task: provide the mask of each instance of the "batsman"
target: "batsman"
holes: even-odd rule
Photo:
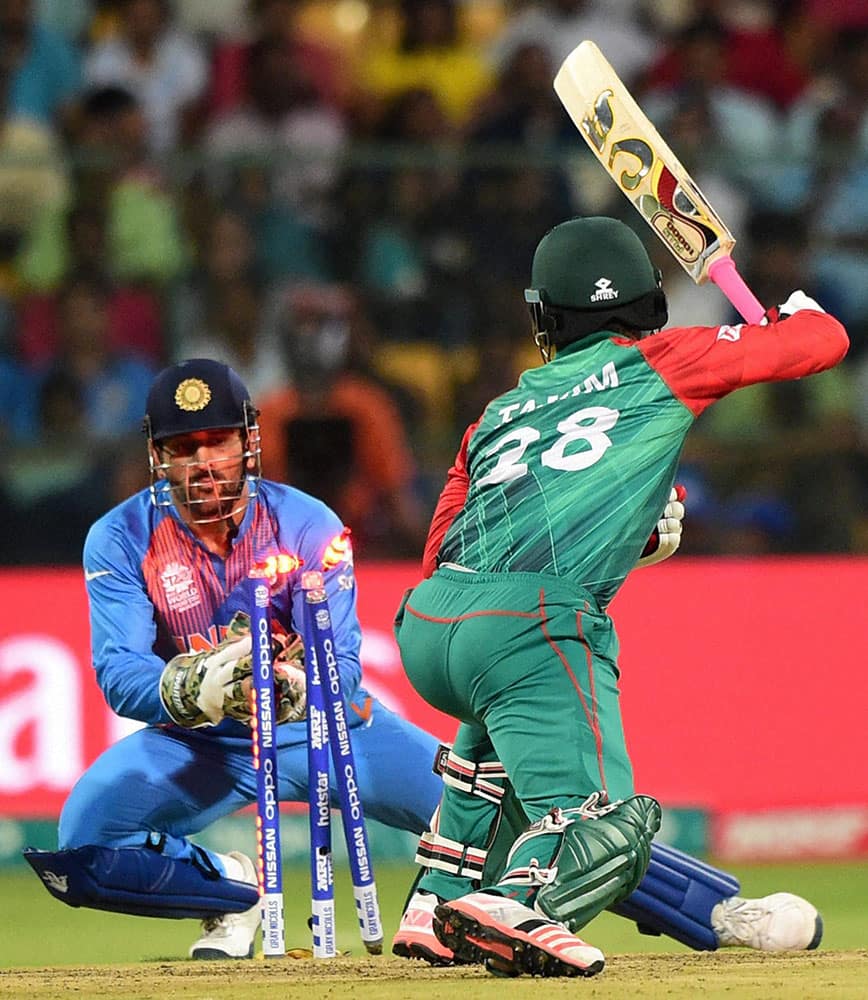
[[[396,953],[441,962],[482,962],[496,975],[592,976],[604,969],[604,954],[576,934],[604,909],[615,909],[652,931],[669,934],[698,949],[747,943],[757,947],[815,947],[823,925],[811,904],[785,892],[757,901],[740,900],[730,877],[652,841],[661,821],[660,805],[648,794],[636,794],[619,708],[618,638],[607,608],[631,569],[670,555],[683,510],[673,487],[682,446],[695,419],[719,398],[752,383],[800,378],[830,368],[845,356],[849,341],[843,326],[800,290],[756,324],[665,329],[668,302],[640,237],[620,221],[600,217],[571,219],[548,231],[536,248],[527,300],[543,365],[523,372],[516,387],[491,401],[466,433],[437,504],[424,557],[425,579],[406,595],[396,619],[396,634],[407,675],[422,698],[460,721],[454,744],[439,761],[445,787],[438,820],[421,839],[418,860],[427,867],[409,903],[393,946]],[[677,624],[677,602],[663,594],[654,616],[661,642]],[[506,831],[510,841],[505,861],[494,861]]]

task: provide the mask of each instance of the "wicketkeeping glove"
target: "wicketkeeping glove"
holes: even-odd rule
[[[672,489],[662,515],[650,537],[636,566],[641,567],[653,565],[662,561],[674,554],[680,544],[682,532],[682,522],[685,515],[684,501],[686,497],[686,488],[677,483]]]
[[[225,639],[213,650],[192,654],[179,654],[166,665],[160,680],[161,699],[169,714],[177,724],[190,728],[215,725],[226,716],[250,725],[251,714],[252,660],[249,616],[239,611],[231,620]],[[299,636],[275,630],[273,636],[276,723],[303,720],[306,710],[306,682],[304,670],[304,645]]]
[[[227,709],[241,696],[241,686],[244,676],[251,677],[251,640],[248,616],[237,613],[231,621],[226,636],[214,649],[196,653],[182,653],[172,658],[166,665],[161,675],[159,686],[161,700],[168,713],[177,724],[189,728],[196,728],[218,724],[227,713]]]
[[[298,634],[274,632],[273,637],[273,644],[275,651],[273,660],[277,718],[278,723],[302,721],[305,717],[306,709],[306,676],[304,668],[304,642]]]

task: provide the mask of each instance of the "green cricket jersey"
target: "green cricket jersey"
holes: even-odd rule
[[[517,386],[490,402],[477,424],[469,428],[435,513],[426,553],[426,572],[433,570],[432,557],[482,572],[537,572],[569,578],[593,593],[606,607],[639,557],[667,502],[686,434],[701,410],[732,390],[754,382],[800,377],[832,366],[846,353],[847,337],[839,322],[824,313],[804,311],[770,325],[673,328],[636,342],[604,331],[561,350],[552,362],[524,372]]]

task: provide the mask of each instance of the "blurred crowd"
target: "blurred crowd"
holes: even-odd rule
[[[301,486],[329,501],[350,526],[365,557],[419,558],[430,512],[465,425],[527,365],[538,363],[523,300],[533,249],[548,227],[572,215],[614,214],[644,230],[636,214],[586,150],[551,88],[556,67],[582,38],[594,38],[739,238],[735,259],[760,300],[773,306],[801,287],[847,324],[853,347],[843,365],[818,377],[741,391],[704,414],[690,436],[679,478],[688,486],[687,554],[868,552],[868,0],[610,0],[365,2],[361,0],[1,0],[0,27],[0,499],[4,504],[0,562],[77,563],[85,530],[98,515],[148,481],[141,421],[148,382],[164,364],[195,355],[219,358],[239,370],[261,410],[264,474]],[[664,274],[672,325],[716,324],[736,318],[716,288],[695,286],[651,236],[648,247]]]

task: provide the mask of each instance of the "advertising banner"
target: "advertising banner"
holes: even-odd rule
[[[868,559],[681,559],[633,573],[610,609],[621,639],[621,686],[625,730],[635,769],[637,790],[654,794],[665,806],[737,815],[725,836],[733,850],[750,832],[740,815],[766,810],[846,810],[868,804],[868,726],[863,722],[868,701],[868,648],[863,606],[868,587]],[[99,753],[135,725],[110,713],[96,684],[90,662],[86,596],[81,570],[40,568],[0,570],[0,817],[55,818],[74,781]],[[414,693],[403,672],[390,624],[403,592],[419,579],[415,563],[357,565],[364,679],[369,691],[444,741],[454,734],[455,722],[430,708]],[[846,842],[865,846],[864,826]],[[762,825],[751,836],[766,837]]]

